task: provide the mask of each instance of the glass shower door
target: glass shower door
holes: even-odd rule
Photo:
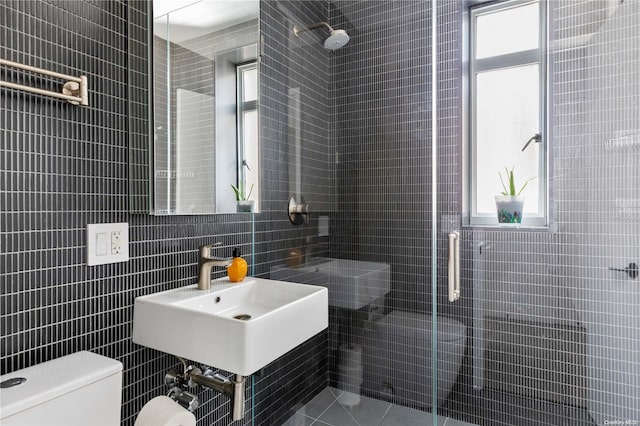
[[[469,226],[465,224],[468,197],[462,189],[469,172],[465,157],[466,115],[461,113],[465,81],[450,76],[464,76],[464,2],[438,2],[438,173],[437,232],[439,336],[446,334],[438,343],[438,391],[448,395],[438,407],[438,415],[476,424],[507,425],[577,424],[582,425],[640,424],[640,279],[637,272],[640,261],[640,29],[640,3],[615,1],[602,3],[548,2],[547,38],[547,125],[542,142],[547,154],[547,176],[537,176],[548,184],[548,226],[511,228],[495,226]],[[460,232],[461,299],[451,304],[448,299],[448,233]],[[452,341],[456,331],[444,333],[441,318],[456,321],[466,329],[463,355],[459,365]],[[455,370],[452,387],[443,377]],[[523,145],[526,139],[514,138],[514,144]],[[504,164],[496,157],[496,172]]]
[[[317,368],[328,372],[328,387],[318,391],[317,382],[308,378],[308,393],[320,392],[296,414],[333,425],[361,424],[366,425],[430,424],[432,420],[432,331],[431,242],[432,159],[430,125],[431,3],[418,0],[397,2],[374,0],[365,2],[357,1],[262,2],[270,30],[265,33],[265,53],[262,58],[265,92],[274,102],[266,102],[264,123],[277,123],[277,129],[263,132],[273,158],[284,158],[286,166],[272,171],[275,182],[265,182],[268,194],[264,207],[278,219],[290,196],[303,196],[313,212],[298,224],[278,223],[277,241],[268,241],[268,269],[262,272],[270,278],[326,286],[329,290],[328,360]],[[327,34],[325,23],[335,30],[346,30],[351,39],[343,48],[329,52],[323,47]]]

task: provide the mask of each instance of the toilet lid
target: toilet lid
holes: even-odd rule
[[[432,315],[395,310],[393,311],[378,322],[381,331],[399,336],[419,338],[427,340],[431,339]],[[437,316],[437,341],[452,341],[462,339],[466,337],[466,328],[463,324],[456,320],[441,316]]]
[[[77,390],[115,374],[121,374],[122,366],[120,362],[100,355],[85,351],[81,351],[14,372],[0,376],[0,382],[14,378],[20,377],[28,379],[21,385],[0,390],[1,418],[3,419]]]

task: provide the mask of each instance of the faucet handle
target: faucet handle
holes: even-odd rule
[[[200,257],[207,258],[211,257],[211,256],[210,252],[212,248],[223,245],[222,244],[222,242],[218,242],[210,244],[209,244],[199,247],[199,253]]]

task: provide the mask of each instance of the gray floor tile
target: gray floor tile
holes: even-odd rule
[[[471,423],[469,423],[453,419],[451,419],[447,418],[444,424],[444,426],[475,426]]]
[[[379,426],[431,426],[433,421],[431,413],[400,406],[392,405],[382,420]],[[438,417],[438,425],[444,425],[445,419]]]
[[[336,388],[330,387],[328,387],[329,391],[337,398],[345,391]]]
[[[339,402],[339,397],[345,392],[339,389],[327,387],[305,406],[298,410],[297,415],[290,419],[286,426],[305,426],[309,425],[316,426],[432,426],[432,413],[391,404],[387,402],[367,397],[361,396],[360,403],[352,407],[343,406]],[[438,426],[473,426],[473,425],[439,416],[438,421]]]
[[[359,424],[347,411],[343,406],[336,402],[329,407],[319,418],[318,420],[333,426],[359,426]]]
[[[306,416],[297,412],[285,422],[282,426],[309,426],[315,423],[315,419]]]
[[[391,406],[391,404],[387,402],[374,399],[362,396],[360,399],[360,403],[354,407],[344,406],[343,407],[361,426],[373,426],[379,424]],[[338,404],[340,404],[340,398],[338,398]]]
[[[308,403],[297,412],[306,416],[311,417],[315,419],[319,418],[322,413],[336,401],[336,399],[334,395],[329,388],[325,388]]]

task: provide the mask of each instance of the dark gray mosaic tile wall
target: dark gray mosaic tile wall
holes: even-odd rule
[[[4,1],[0,3],[0,57],[68,74],[87,74],[90,84],[90,106],[80,108],[58,100],[0,88],[0,132],[2,165],[0,235],[2,274],[0,279],[1,369],[3,374],[81,350],[89,350],[121,361],[124,366],[122,424],[133,424],[136,414],[148,400],[164,393],[163,376],[176,362],[172,356],[135,345],[130,341],[133,301],[138,296],[196,282],[197,246],[216,241],[223,241],[223,251],[239,245],[251,263],[251,235],[254,224],[248,214],[187,217],[154,217],[148,215],[148,95],[146,41],[147,1]],[[256,424],[275,424],[278,416],[287,416],[287,408],[311,397],[326,384],[326,334],[320,334],[251,378],[258,384],[247,389],[247,416],[243,424],[251,424],[252,402],[256,402]],[[130,223],[130,262],[87,268],[86,264],[85,228],[88,223],[126,222]],[[229,400],[205,390],[200,396],[204,406],[196,412],[201,425],[229,425]],[[2,71],[3,79],[55,88],[59,83],[13,71]],[[260,242],[271,239],[270,212],[257,217]],[[266,176],[283,166],[276,160],[265,168]],[[278,128],[276,121],[265,121],[265,134],[269,134],[269,126]],[[268,253],[269,242],[258,243],[258,249]],[[277,104],[266,99],[265,103],[276,109]],[[259,267],[268,271],[267,260]],[[268,83],[261,88],[268,93]],[[280,182],[271,187],[274,192]]]
[[[333,178],[336,192],[336,212],[332,215],[331,257],[377,262],[390,265],[390,291],[384,300],[377,301],[385,314],[397,309],[425,313],[431,310],[430,273],[431,187],[431,84],[431,9],[430,2],[414,1],[389,2],[385,1],[338,1],[331,3],[330,22],[336,28],[346,29],[351,37],[349,44],[335,53],[331,63],[331,102],[333,117],[330,142],[335,154]],[[345,380],[340,374],[339,345],[349,342],[358,343],[363,347],[363,383],[361,390],[365,395],[379,397],[380,389],[375,388],[373,373],[378,368],[373,364],[388,363],[402,355],[389,355],[384,352],[385,343],[376,339],[375,324],[363,309],[356,312],[332,308],[330,319],[330,379],[333,386]],[[409,381],[401,380],[403,389],[416,388],[424,384],[426,378],[417,373]],[[405,340],[411,346],[426,347],[417,330],[409,331]],[[416,402],[403,404],[415,407],[425,406]],[[398,370],[393,376],[400,377],[404,372]],[[417,371],[407,368],[407,374]]]
[[[330,166],[328,141],[329,105],[329,90],[328,81],[329,53],[324,50],[317,34],[310,32],[297,37],[292,32],[294,25],[304,26],[327,20],[327,3],[322,1],[268,1],[262,3],[264,48],[261,63],[261,133],[263,172],[262,212],[256,219],[256,252],[260,254],[256,259],[256,273],[267,276],[272,265],[285,262],[291,248],[300,248],[305,256],[326,255],[328,246],[328,238],[317,236],[317,218],[332,207],[333,194],[329,179]],[[289,197],[299,191],[304,195],[312,210],[309,225],[293,226],[286,215]],[[298,161],[295,154],[299,144],[299,174],[295,166]]]
[[[430,210],[430,42],[430,10],[428,2],[412,1],[395,2],[377,1],[362,2],[340,1],[335,3],[333,20],[338,28],[351,28],[351,43],[336,53],[331,65],[333,122],[332,135],[336,157],[335,187],[340,189],[336,196],[337,211],[355,212],[337,224],[337,236],[346,236],[347,241],[355,235],[355,247],[349,243],[343,250],[341,238],[337,238],[334,249],[339,258],[356,255],[359,259],[388,263],[399,266],[392,270],[393,293],[390,298],[404,305],[411,302],[413,310],[422,311],[428,309],[430,297],[424,290],[430,285],[424,281],[429,275],[429,249],[430,217],[426,212]]]

